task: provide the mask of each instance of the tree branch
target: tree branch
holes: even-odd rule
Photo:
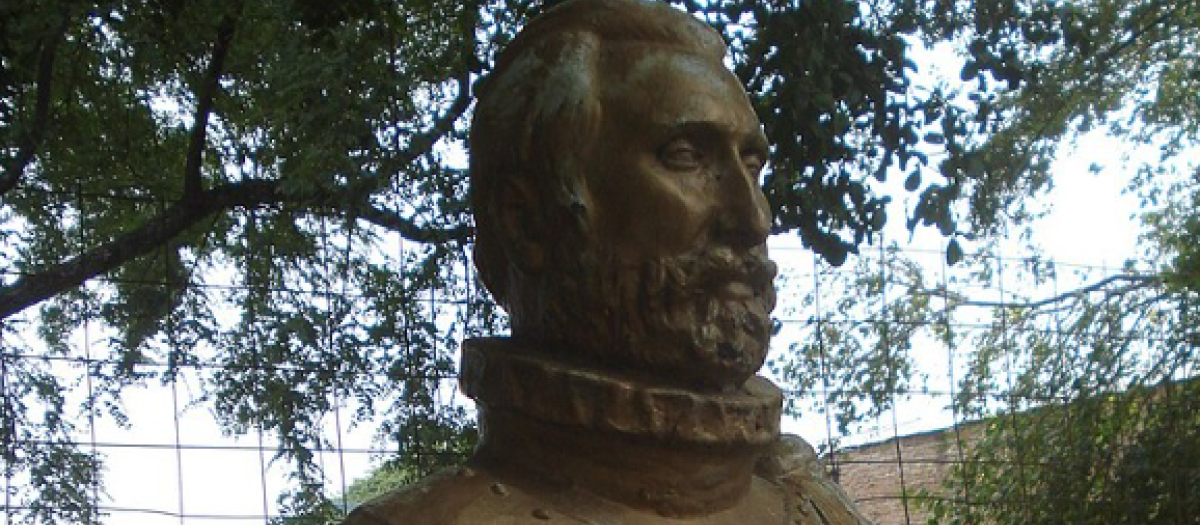
[[[455,80],[458,86],[458,93],[448,109],[434,120],[432,124],[423,131],[411,134],[407,145],[394,156],[382,158],[379,168],[373,171],[374,176],[356,177],[345,189],[349,191],[345,202],[353,202],[360,205],[367,206],[365,198],[370,193],[384,189],[392,179],[392,175],[405,169],[419,158],[431,152],[433,148],[453,127],[454,123],[464,115],[472,102],[470,91],[470,71],[465,68]],[[366,140],[377,141],[377,137],[371,135]]]
[[[413,135],[409,142],[408,147],[401,153],[398,165],[404,166],[429,153],[437,142],[447,133],[452,130],[454,123],[465,114],[472,101],[470,89],[470,69],[464,69],[457,78],[458,92],[455,99],[445,113],[438,117],[430,127],[423,132]]]
[[[280,190],[281,183],[276,180],[250,180],[237,183],[223,184],[202,192],[198,198],[185,199],[172,205],[161,213],[146,220],[142,225],[80,255],[49,267],[35,274],[27,274],[10,285],[0,288],[0,319],[4,319],[53,296],[79,286],[91,279],[151,252],[216,213],[237,208],[253,208],[271,205],[284,204],[316,211],[321,208],[337,209],[337,203],[358,203],[357,215],[371,223],[397,232],[409,240],[426,243],[468,239],[472,229],[464,225],[446,229],[422,227],[394,212],[380,209],[352,197],[355,192],[347,187],[339,191],[308,195],[286,194]]]
[[[184,174],[184,197],[157,215],[146,220],[142,225],[80,255],[31,274],[24,275],[11,285],[0,287],[0,319],[4,319],[53,296],[79,286],[91,279],[151,252],[214,214],[236,208],[251,208],[280,204],[298,207],[316,213],[353,207],[354,213],[365,221],[396,232],[408,240],[425,243],[468,239],[472,232],[466,224],[450,228],[421,226],[395,212],[372,206],[369,200],[370,189],[361,187],[347,186],[306,194],[283,193],[278,180],[254,180],[224,184],[205,190],[202,185],[202,161],[207,139],[207,126],[234,31],[233,17],[222,22],[213,49],[212,57],[202,83],[197,90],[196,116],[190,135]],[[413,135],[406,149],[396,158],[401,166],[409,164],[429,152],[466,112],[471,103],[469,67],[464,69],[457,79],[459,91],[451,106],[423,132]]]
[[[204,149],[207,142],[207,125],[213,108],[215,96],[219,90],[219,82],[235,28],[234,16],[226,16],[220,24],[208,67],[202,80],[196,91],[197,95],[196,113],[190,134],[184,174],[184,200],[188,201],[202,192],[202,165]]]
[[[1061,293],[1051,297],[1035,301],[1021,302],[988,301],[964,299],[954,301],[957,306],[965,306],[1007,308],[1039,308],[1100,290],[1107,286],[1116,282],[1129,282],[1135,287],[1153,285],[1161,282],[1161,277],[1157,275],[1137,275],[1121,274],[1111,276],[1080,288]],[[926,289],[915,292],[923,295],[934,296],[942,296],[946,292],[937,290]]]
[[[64,36],[70,19],[64,15],[55,31],[44,39],[40,53],[36,81],[36,96],[34,112],[30,129],[21,135],[18,150],[12,161],[0,175],[0,197],[14,188],[23,176],[26,168],[36,154],[45,134],[49,118],[49,109],[52,93],[54,65],[58,47]]]
[[[368,205],[364,205],[355,210],[356,216],[370,223],[398,233],[407,240],[424,243],[432,243],[452,241],[464,241],[472,235],[472,228],[466,225],[461,225],[447,229],[435,229],[418,226],[410,219],[402,216],[395,212]]]
[[[1139,25],[1129,28],[1130,34],[1124,39],[1119,41],[1112,47],[1093,56],[1091,68],[1093,72],[1102,72],[1109,69],[1109,62],[1127,49],[1135,44],[1146,34],[1151,30],[1159,26],[1176,19],[1179,14],[1186,8],[1187,2],[1178,2],[1165,12],[1161,13],[1143,25]],[[1167,7],[1163,4],[1155,4],[1159,7]]]
[[[203,198],[187,199],[174,204],[158,215],[146,221],[141,225],[81,255],[50,267],[39,273],[23,276],[11,285],[0,288],[0,320],[64,291],[77,287],[93,277],[110,271],[159,247],[213,213],[232,207],[261,205],[278,200],[277,182],[251,181],[216,188],[206,192]]]

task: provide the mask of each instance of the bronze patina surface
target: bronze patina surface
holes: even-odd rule
[[[769,148],[743,87],[722,63],[727,46],[711,28],[665,4],[630,0],[575,0],[554,8],[527,26],[499,57],[494,71],[481,85],[471,133],[471,181],[477,221],[476,263],[485,285],[511,316],[513,337],[470,340],[464,344],[460,386],[478,405],[482,443],[464,467],[445,471],[355,508],[345,524],[429,525],[515,523],[646,524],[865,524],[835,484],[824,478],[811,447],[795,436],[779,436],[782,395],[772,383],[755,375],[765,359],[770,337],[776,267],[765,251],[771,218],[758,182]]]

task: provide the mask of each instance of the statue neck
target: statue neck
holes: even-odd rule
[[[749,490],[755,463],[764,450],[778,439],[782,399],[780,391],[770,382],[756,376],[735,392],[704,393],[650,384],[645,380],[566,363],[525,349],[515,341],[497,338],[466,341],[464,346],[460,382],[464,392],[478,402],[482,441],[473,461],[502,475],[562,490],[583,491],[626,506],[674,517],[701,515],[733,507]]]

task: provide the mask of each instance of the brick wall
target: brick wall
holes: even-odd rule
[[[959,442],[969,444],[983,430],[978,424],[966,424],[959,427],[906,436],[844,450],[837,455],[836,461],[827,461],[834,469],[834,475],[850,497],[866,515],[880,525],[912,525],[925,524],[928,514],[920,505],[918,491],[925,489],[934,497],[945,496],[941,481],[951,474],[952,466],[961,461]]]

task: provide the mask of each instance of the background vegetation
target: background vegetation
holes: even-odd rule
[[[398,472],[423,472],[438,462],[399,466],[414,457],[451,458],[472,440],[462,409],[436,402],[435,392],[453,373],[453,356],[462,337],[499,331],[502,318],[466,270],[472,230],[463,167],[453,152],[464,147],[473,84],[520,25],[554,2],[509,0],[323,3],[309,0],[225,1],[47,1],[5,3],[0,9],[0,330],[3,343],[0,433],[6,478],[28,479],[15,496],[35,504],[18,511],[18,520],[82,522],[95,517],[95,494],[104,481],[101,459],[76,444],[80,413],[122,420],[121,392],[140,384],[175,381],[184,368],[204,372],[202,398],[232,435],[262,430],[277,438],[279,459],[294,464],[294,489],[283,501],[286,512],[329,510],[312,451],[327,446],[319,427],[334,395],[354,400],[356,420],[386,413],[380,437],[398,445]],[[956,414],[976,418],[1055,401],[1099,413],[988,434],[994,449],[1029,437],[1055,446],[1022,448],[1046,464],[1087,467],[1087,483],[1063,484],[1052,470],[981,466],[970,473],[972,501],[942,506],[945,520],[1021,522],[1003,506],[1020,486],[1020,509],[1058,509],[1043,497],[1078,502],[1132,497],[1160,509],[1195,509],[1174,487],[1195,477],[1196,420],[1146,401],[1105,404],[1108,393],[1154,390],[1195,375],[1200,275],[1200,172],[1190,156],[1200,124],[1200,6],[1188,0],[834,0],[672,2],[718,26],[731,43],[734,68],[750,89],[775,150],[763,184],[773,209],[776,233],[794,235],[835,266],[844,264],[892,220],[946,235],[946,262],[972,266],[981,283],[997,277],[988,252],[1030,220],[1030,201],[1054,182],[1049,163],[1064,142],[1098,126],[1128,141],[1155,146],[1162,155],[1130,176],[1131,189],[1144,199],[1145,258],[1077,290],[1038,300],[961,298],[899,257],[846,283],[843,310],[888,313],[856,325],[824,325],[773,364],[792,389],[811,391],[821,382],[844,427],[878,414],[920,377],[910,347],[924,333],[971,352],[969,372],[958,379]],[[964,60],[957,80],[928,85],[909,56],[915,46],[935,46]],[[109,355],[78,355],[80,328],[93,327],[111,341]],[[956,334],[954,315],[985,307],[988,330]],[[55,363],[75,359],[89,367],[87,389],[56,372]],[[1128,446],[1118,466],[1096,464],[1097,443]],[[1183,479],[1139,468],[1167,457],[1186,467]],[[1036,264],[1024,269],[1031,283],[1047,282],[1055,268]],[[1096,504],[1075,510],[1098,513],[1114,507]],[[912,196],[908,210],[888,202]],[[1162,334],[1150,343],[1131,334]],[[417,448],[444,455],[406,455]]]

